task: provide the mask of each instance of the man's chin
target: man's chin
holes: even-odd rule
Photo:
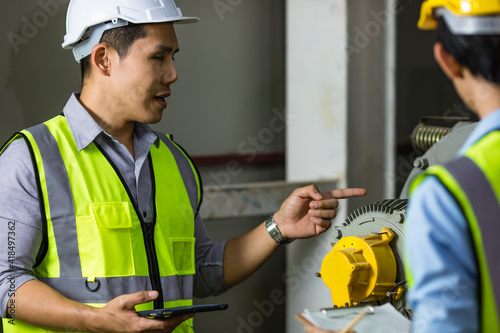
[[[162,116],[159,117],[155,118],[153,118],[149,119],[143,122],[145,124],[155,124],[159,123],[162,119]]]
[[[156,110],[149,112],[151,113],[146,114],[146,117],[143,118],[141,122],[145,124],[155,124],[161,121],[163,116],[163,112],[165,109],[160,110],[158,107]]]

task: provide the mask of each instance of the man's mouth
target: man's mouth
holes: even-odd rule
[[[171,94],[161,94],[163,95],[155,96],[154,98],[160,106],[164,109],[168,106],[167,105],[166,98]]]

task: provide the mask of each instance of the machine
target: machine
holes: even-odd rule
[[[411,319],[411,311],[405,302],[407,288],[404,267],[405,220],[410,183],[429,166],[444,163],[454,157],[473,129],[476,123],[466,118],[447,118],[425,117],[414,130],[411,137],[413,148],[421,154],[414,161],[414,166],[405,183],[399,198],[382,200],[370,205],[362,207],[350,213],[342,224],[333,228],[333,248],[324,258],[320,271],[315,275],[321,278],[331,291],[333,306],[338,308],[365,305],[379,305],[389,302],[404,315]]]

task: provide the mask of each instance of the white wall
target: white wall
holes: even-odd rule
[[[287,181],[317,181],[323,179],[339,180],[339,186],[344,185],[346,176],[347,65],[346,57],[341,46],[346,43],[347,9],[345,0],[287,0],[287,47],[286,51],[287,67]],[[315,239],[297,241],[287,248],[287,269],[286,273],[287,291],[287,311],[286,332],[301,332],[303,326],[294,319],[295,314],[301,312],[306,308],[315,311],[321,307],[330,306],[331,300],[330,292],[321,280],[315,277],[314,273],[320,270],[322,258],[330,249],[330,233],[328,232]]]

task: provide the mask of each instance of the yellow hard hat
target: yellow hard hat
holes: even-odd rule
[[[476,21],[473,27],[469,31],[470,34],[478,33],[479,34],[483,31],[472,31],[476,29],[482,30],[478,27],[477,20],[477,16],[492,15],[500,14],[500,0],[425,0],[422,4],[420,17],[418,23],[418,28],[425,30],[433,30],[437,28],[436,11],[442,7],[441,13],[448,13],[449,17],[468,18],[474,15]],[[483,23],[478,25],[483,26]]]

